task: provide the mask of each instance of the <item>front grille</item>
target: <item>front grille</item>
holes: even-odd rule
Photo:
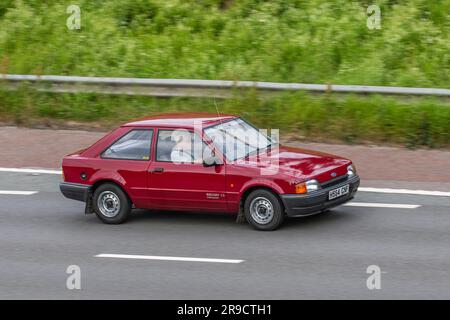
[[[331,186],[337,185],[344,182],[348,179],[348,174],[345,174],[345,175],[329,180],[321,184],[321,187],[324,188],[333,187]]]

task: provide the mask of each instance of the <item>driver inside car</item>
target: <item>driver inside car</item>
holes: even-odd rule
[[[201,153],[202,145],[202,141],[195,141],[192,133],[184,131],[174,131],[171,136],[171,139],[176,142],[171,152],[170,158],[172,162],[177,163],[202,163],[202,151]]]

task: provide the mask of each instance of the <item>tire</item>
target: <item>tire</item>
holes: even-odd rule
[[[245,200],[244,205],[244,211],[247,222],[253,227],[258,230],[265,231],[269,231],[277,229],[283,222],[284,218],[284,209],[278,197],[270,191],[262,189],[257,189],[259,190],[252,191]]]
[[[104,224],[120,224],[126,221],[130,214],[131,210],[131,203],[128,197],[121,188],[114,184],[106,183],[99,186],[95,191],[93,197],[93,207],[96,215]]]

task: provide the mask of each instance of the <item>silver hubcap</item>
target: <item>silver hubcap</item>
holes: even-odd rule
[[[253,219],[253,220],[259,224],[267,224],[271,222],[273,218],[274,214],[274,212],[272,204],[267,198],[262,197],[258,197],[254,199],[253,199],[250,205],[250,212]]]
[[[104,191],[99,195],[97,203],[99,209],[102,214],[103,215],[109,218],[115,217],[119,212],[120,210],[120,200],[116,194],[110,191]]]

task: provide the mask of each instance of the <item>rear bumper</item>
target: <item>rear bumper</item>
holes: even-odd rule
[[[73,183],[60,182],[60,185],[59,183],[61,193],[67,198],[80,201],[86,202],[89,196],[90,191],[91,187],[90,185],[77,184]]]
[[[288,194],[280,195],[286,211],[287,216],[306,216],[321,212],[322,211],[345,203],[351,200],[354,196],[360,183],[360,178],[356,175],[336,185],[307,194]],[[350,184],[349,193],[333,200],[328,200],[328,192],[345,185]]]

